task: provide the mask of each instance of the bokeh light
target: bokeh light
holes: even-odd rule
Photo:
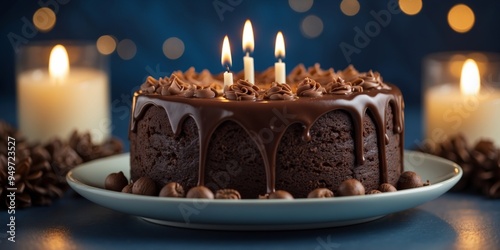
[[[318,17],[314,15],[309,15],[303,19],[300,27],[303,34],[305,36],[309,38],[314,38],[320,35],[323,31],[323,24],[322,20]]]
[[[182,40],[176,37],[172,37],[170,38],[169,38],[164,42],[162,47],[164,55],[168,58],[174,60],[179,58],[183,55],[185,48],[185,46]]]
[[[415,15],[419,13],[421,11],[422,7],[422,0],[399,0],[399,4],[400,8],[405,14],[410,15]]]
[[[116,42],[115,38],[109,35],[104,35],[100,37],[99,37],[96,43],[97,48],[100,53],[104,55],[108,55],[114,52],[116,48]]]
[[[342,2],[340,4],[340,8],[343,13],[348,16],[352,16],[356,15],[359,11],[360,9],[360,5],[358,1],[356,0],[342,0]]]
[[[313,4],[313,0],[290,0],[288,1],[290,6],[294,11],[302,13],[307,11],[311,8]]]
[[[448,14],[448,22],[451,28],[455,31],[460,33],[464,33],[469,31],[473,26],[475,21],[475,17],[474,13],[471,8],[464,4],[458,4],[451,8]]]
[[[135,55],[137,51],[137,48],[135,44],[132,40],[128,39],[124,39],[118,43],[117,50],[117,52],[120,57],[121,58],[125,60],[129,60],[133,58]]]
[[[56,16],[53,10],[49,8],[45,7],[42,7],[35,12],[33,16],[33,23],[36,28],[40,31],[43,32],[47,32],[51,30],[54,26],[56,22]]]

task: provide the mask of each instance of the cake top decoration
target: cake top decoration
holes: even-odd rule
[[[146,80],[140,87],[139,94],[155,94],[165,96],[181,96],[189,98],[210,98],[223,97],[229,100],[293,100],[297,98],[315,98],[325,94],[340,95],[347,95],[369,91],[373,89],[391,89],[383,81],[379,73],[371,70],[367,72],[360,72],[350,65],[343,70],[335,72],[333,68],[323,69],[318,62],[307,69],[302,63],[296,66],[287,77],[287,83],[275,83],[274,78],[274,67],[270,67],[262,72],[255,74],[255,84],[243,79],[243,71],[235,74],[235,82],[224,90],[224,81],[223,74],[213,75],[206,69],[197,74],[193,66],[184,72],[180,71],[175,71],[168,77],[156,79],[150,76]]]

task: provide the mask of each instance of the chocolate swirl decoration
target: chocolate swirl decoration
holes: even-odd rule
[[[340,77],[337,77],[334,82],[330,82],[326,87],[326,92],[331,94],[342,95],[347,95],[353,93],[353,88],[350,82],[345,82],[345,80]]]
[[[217,90],[216,90],[213,88],[208,86],[206,87],[204,86],[192,85],[188,90],[183,93],[184,96],[187,97],[205,98],[209,99],[211,98],[215,98],[218,94]]]
[[[168,94],[166,95],[184,95],[184,93],[190,89],[190,85],[187,83],[186,83],[180,79],[175,75],[172,75],[170,78],[170,85],[168,88]]]
[[[151,76],[148,76],[146,80],[140,87],[141,92],[150,94],[155,93],[155,92],[158,87],[159,83],[160,82]]]
[[[335,79],[336,76],[334,71],[333,68],[328,68],[330,69],[324,70],[322,69],[319,63],[315,63],[314,66],[309,67],[308,71],[309,77],[313,78],[313,79],[321,84],[325,85],[331,82]]]
[[[246,100],[255,100],[259,97],[259,93],[260,89],[255,85],[251,83],[246,80],[241,80],[241,79],[236,82],[236,83],[229,86],[225,92],[224,96],[225,94],[226,99],[233,100],[239,100],[237,101]]]
[[[363,87],[363,89],[367,90],[374,89],[381,89],[383,85],[382,86],[382,82],[380,78],[380,74],[377,72],[374,73],[371,69],[370,71],[364,74],[360,75],[358,79],[355,81],[355,85]],[[361,81],[357,80],[359,79],[363,80]]]
[[[303,81],[298,84],[297,93],[298,96],[303,97],[317,97],[321,96],[326,92],[325,88],[322,87],[321,84],[312,79],[308,77],[306,77]]]
[[[357,79],[359,75],[359,72],[355,69],[353,65],[351,64],[342,71],[338,73],[343,77],[344,81],[351,82]]]
[[[273,82],[271,88],[264,92],[264,99],[273,100],[291,100],[295,97],[289,85],[285,83],[281,84],[279,83]]]

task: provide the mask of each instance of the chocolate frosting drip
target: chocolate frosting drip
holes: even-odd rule
[[[289,100],[294,99],[295,96],[292,92],[291,88],[288,84],[284,83],[282,84],[274,82],[273,81],[271,88],[264,92],[264,99],[275,100]]]
[[[386,107],[390,105],[394,113],[394,133],[403,133],[403,102],[401,93],[397,87],[392,88],[347,95],[325,95],[314,98],[300,98],[294,101],[280,102],[267,102],[264,106],[260,103],[236,102],[229,102],[221,97],[210,99],[187,98],[174,96],[163,96],[151,94],[143,94],[135,93],[133,101],[133,106],[130,130],[135,132],[137,120],[141,118],[148,106],[153,105],[161,107],[166,111],[173,131],[176,135],[180,134],[183,121],[188,117],[192,117],[198,125],[200,149],[199,164],[199,173],[198,185],[204,185],[206,153],[212,134],[221,123],[230,120],[236,122],[246,131],[257,146],[264,162],[267,189],[268,193],[275,191],[276,154],[279,144],[284,133],[291,124],[298,123],[304,125],[303,140],[307,141],[311,139],[309,132],[315,121],[325,114],[335,110],[342,110],[348,113],[353,120],[354,128],[353,132],[357,164],[361,165],[365,162],[363,142],[363,119],[366,112],[370,112],[377,129],[377,140],[379,151],[380,175],[381,183],[387,182],[387,164],[385,148],[386,122],[385,113]],[[285,128],[275,133],[271,140],[262,137],[259,132],[268,129],[269,121],[276,118],[276,111],[285,113],[289,123]],[[400,149],[404,146],[402,136],[400,142]],[[260,116],[248,116],[257,112]],[[403,157],[403,150],[401,150],[401,160]]]
[[[297,90],[297,94],[298,96],[307,97],[318,97],[324,95],[322,94],[327,92],[325,90],[321,85],[321,84],[312,79],[308,77],[306,77],[303,81],[298,84]]]
[[[227,90],[225,92],[225,97],[230,100],[239,100],[237,101],[246,100],[256,100],[259,96],[259,91],[260,91],[259,87],[251,83],[246,80],[242,80],[240,79],[234,84],[229,86]]]

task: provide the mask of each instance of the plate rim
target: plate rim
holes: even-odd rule
[[[424,157],[428,160],[440,162],[440,166],[444,166],[448,170],[431,177],[441,180],[430,185],[416,188],[372,195],[336,197],[330,198],[296,198],[292,200],[246,199],[238,200],[179,198],[138,195],[113,191],[104,189],[104,183],[99,186],[93,186],[90,179],[82,180],[77,176],[78,172],[90,165],[97,169],[97,164],[111,162],[119,160],[124,162],[130,153],[125,153],[104,158],[82,164],[68,172],[66,176],[69,185],[77,192],[93,203],[116,211],[141,218],[147,221],[164,225],[197,229],[232,230],[288,230],[320,228],[353,224],[369,221],[397,212],[406,210],[417,206],[439,197],[450,189],[463,176],[463,171],[459,165],[446,159],[416,151],[405,150],[405,162],[409,161],[407,154],[414,157]],[[293,206],[292,210],[288,209],[288,213],[292,215],[301,211],[307,211],[311,209],[343,207],[345,211],[341,212],[345,217],[337,215],[329,216],[320,222],[316,215],[310,215],[284,222],[282,218],[277,219],[269,225],[264,225],[263,220],[259,218],[260,223],[247,220],[247,218],[236,217],[235,222],[225,218],[221,221],[214,222],[215,219],[202,216],[191,221],[182,220],[178,211],[172,211],[173,207],[188,206],[196,206],[196,204],[206,205],[204,209],[210,207],[207,213],[217,216],[222,216],[217,209],[229,209],[238,210],[243,209],[240,216],[256,216],[248,209],[263,209],[267,216],[274,216],[277,210]],[[370,203],[376,211],[361,211],[353,212],[345,208],[348,206],[365,205]],[[148,203],[149,209],[143,209],[132,206],[126,206],[127,202]],[[157,206],[170,207],[172,214],[164,214],[158,212]],[[394,207],[386,207],[382,201],[398,202]],[[418,165],[409,166],[405,163],[405,170],[418,169]],[[125,171],[130,169],[130,164],[118,171]],[[126,204],[120,206],[110,203],[111,198],[115,203]],[[100,172],[96,175],[102,178],[104,173]],[[427,165],[425,171],[431,171]]]

